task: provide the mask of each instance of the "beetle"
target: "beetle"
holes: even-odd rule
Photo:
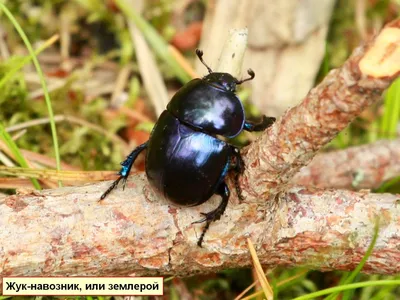
[[[196,206],[205,202],[214,194],[220,195],[222,199],[218,207],[207,213],[202,213],[203,218],[195,223],[201,223],[206,222],[197,244],[201,247],[206,232],[212,222],[220,219],[226,209],[230,195],[230,191],[225,181],[226,176],[230,170],[235,172],[234,183],[239,199],[243,199],[238,181],[240,175],[244,169],[244,163],[238,148],[218,138],[217,135],[232,139],[244,130],[251,131],[261,131],[274,124],[275,118],[263,116],[261,123],[253,123],[246,120],[242,103],[236,95],[236,86],[253,79],[256,74],[250,69],[248,70],[249,78],[238,80],[228,73],[215,72],[203,61],[203,52],[197,48],[196,55],[210,73],[202,78],[193,79],[182,87],[172,98],[167,107],[160,116],[153,129],[148,141],[135,148],[122,163],[122,167],[118,174],[120,175],[102,195],[100,201],[104,199],[122,180],[124,187],[134,162],[138,156],[143,150],[147,149],[145,161],[145,171],[150,184],[154,187],[173,203],[183,206]]]

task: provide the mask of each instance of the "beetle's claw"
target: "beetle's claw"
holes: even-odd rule
[[[122,182],[123,186],[123,192],[125,190],[127,179],[127,177],[123,177],[122,181],[123,179],[123,184]]]

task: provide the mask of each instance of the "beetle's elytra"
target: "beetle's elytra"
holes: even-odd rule
[[[161,192],[171,201],[179,205],[192,206],[200,205],[206,201],[214,194],[220,195],[222,199],[221,203],[215,210],[203,214],[204,218],[194,223],[206,222],[202,233],[197,243],[201,247],[205,233],[212,222],[220,219],[226,208],[230,194],[229,189],[225,182],[225,177],[230,170],[235,171],[235,185],[239,198],[242,198],[238,181],[239,175],[244,171],[244,164],[238,148],[217,138],[216,135],[221,135],[229,138],[238,135],[242,130],[253,131],[261,131],[273,124],[276,118],[264,116],[261,123],[256,124],[246,121],[243,107],[239,99],[235,94],[236,86],[246,81],[253,79],[255,75],[251,69],[247,70],[250,77],[243,80],[238,80],[228,73],[221,73],[213,72],[209,66],[202,60],[203,52],[197,49],[195,53],[208,70],[209,74],[200,79],[195,79],[186,84],[175,94],[155,125],[149,140],[132,151],[130,155],[121,163],[122,167],[119,173],[119,178],[105,191],[100,200],[104,199],[118,184],[121,180],[126,181],[135,160],[141,151],[147,149],[145,165],[147,177],[150,183]]]

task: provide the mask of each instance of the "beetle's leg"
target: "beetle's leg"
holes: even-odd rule
[[[118,174],[120,175],[118,179],[114,181],[108,189],[101,196],[99,201],[103,200],[113,189],[117,187],[118,183],[122,180],[123,180],[123,190],[125,187],[126,181],[129,175],[131,169],[134,163],[138,156],[143,150],[147,148],[148,142],[147,142],[140,145],[131,152],[123,162],[121,162],[122,167]]]
[[[205,234],[209,228],[210,224],[214,221],[218,221],[224,212],[227,206],[230,194],[229,188],[228,187],[225,182],[222,182],[219,186],[216,192],[216,194],[221,196],[222,200],[218,207],[214,210],[208,213],[200,213],[205,217],[199,221],[193,222],[193,224],[198,223],[206,222],[206,224],[203,229],[202,233],[198,241],[197,245],[201,247],[202,247],[202,244]]]
[[[122,167],[119,173],[123,179],[123,189],[125,188],[126,182],[132,167],[139,154],[145,149],[147,148],[149,142],[145,142],[133,150],[123,162],[121,162]]]
[[[269,127],[275,122],[276,118],[274,117],[268,117],[264,115],[262,121],[259,123],[254,123],[247,121],[246,121],[244,125],[244,129],[251,132],[254,131],[262,131]]]
[[[233,169],[235,172],[234,182],[237,195],[239,199],[240,200],[244,200],[244,197],[242,195],[242,191],[239,182],[239,176],[243,173],[244,169],[244,162],[240,153],[239,149],[233,146],[232,147],[232,153],[235,158],[234,162],[231,161],[230,169]]]

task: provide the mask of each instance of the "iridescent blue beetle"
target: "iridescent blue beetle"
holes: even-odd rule
[[[239,175],[244,171],[244,164],[238,148],[217,138],[217,134],[229,138],[237,136],[242,130],[253,131],[261,131],[273,124],[276,118],[264,116],[261,123],[256,124],[246,121],[244,110],[240,100],[235,94],[236,86],[246,81],[253,79],[255,75],[251,69],[248,70],[249,78],[242,80],[238,80],[228,73],[221,73],[213,72],[209,66],[202,60],[203,52],[197,49],[195,53],[208,70],[209,74],[201,79],[194,79],[182,87],[173,97],[165,110],[160,116],[151,134],[149,141],[139,146],[121,163],[122,167],[119,173],[120,177],[105,191],[100,200],[104,199],[118,184],[122,178],[125,184],[134,162],[142,150],[147,149],[145,167],[148,181],[168,199],[174,203],[185,206],[194,206],[202,204],[214,194],[220,195],[222,200],[218,207],[210,212],[201,214],[205,217],[195,223],[207,222],[197,244],[201,247],[205,233],[213,221],[219,220],[226,208],[231,193],[225,181],[225,177],[231,169],[235,172],[235,185],[239,198],[242,199],[240,187],[238,183]]]

